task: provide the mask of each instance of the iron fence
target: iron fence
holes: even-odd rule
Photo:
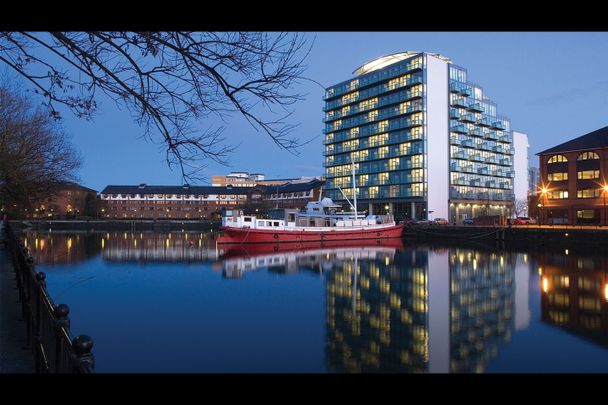
[[[10,253],[16,277],[20,301],[22,305],[22,315],[25,321],[27,330],[27,346],[34,351],[36,373],[92,373],[94,369],[94,357],[92,353],[93,341],[89,336],[83,335],[73,337],[70,332],[69,307],[64,304],[55,305],[46,289],[46,276],[44,272],[36,272],[33,258],[21,239],[17,237],[7,222],[4,228],[6,235],[7,248]]]

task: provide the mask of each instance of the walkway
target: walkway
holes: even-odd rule
[[[26,341],[26,327],[21,315],[21,306],[17,289],[15,275],[12,268],[10,257],[4,242],[6,235],[0,223],[0,373],[34,373],[34,361],[32,351],[24,348]]]

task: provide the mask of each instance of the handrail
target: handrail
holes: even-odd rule
[[[46,289],[46,276],[44,272],[36,272],[33,258],[21,239],[17,237],[7,221],[4,221],[4,228],[8,250],[10,254],[16,276],[19,298],[22,305],[22,314],[26,324],[26,345],[34,351],[35,369],[36,373],[92,373],[94,369],[94,357],[91,351],[94,341],[87,335],[72,336],[70,331],[69,308],[66,304],[55,305]]]

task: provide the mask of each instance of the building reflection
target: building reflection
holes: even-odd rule
[[[500,345],[510,340],[514,326],[515,294],[514,269],[518,255],[452,247],[439,250],[421,246],[397,252],[393,260],[348,260],[334,266],[331,273],[326,274],[327,324],[327,363],[329,371],[342,372],[482,372],[490,361],[497,356]]]
[[[22,236],[24,243],[34,258],[36,264],[49,265],[53,265],[75,263],[97,256],[101,250],[100,242],[101,236],[96,234],[92,235],[88,235],[83,233],[57,233],[35,232],[28,232]]]
[[[214,235],[198,232],[114,232],[104,234],[101,241],[102,245],[102,256],[104,260],[115,262],[198,262],[217,259]]]
[[[114,231],[98,233],[61,233],[57,232],[47,233],[29,232],[24,235],[24,242],[35,257],[36,263],[44,265],[74,263],[100,255],[104,260],[112,262],[189,262],[215,260],[217,256],[215,248],[215,238],[213,234],[186,232],[125,232]]]
[[[596,253],[586,252],[581,255],[565,249],[559,253],[541,253],[539,257],[539,264],[538,271],[540,276],[541,300],[541,320],[564,330],[602,345],[608,345],[608,257]]]

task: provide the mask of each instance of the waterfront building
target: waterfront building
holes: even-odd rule
[[[513,139],[509,119],[498,114],[497,105],[485,96],[481,87],[469,81],[466,69],[456,65],[444,56],[422,52],[403,52],[379,58],[366,64],[354,71],[355,77],[327,88],[324,98],[325,169],[327,195],[335,201],[346,202],[341,190],[347,198],[352,200],[351,161],[355,168],[359,209],[374,213],[393,212],[397,218],[432,219],[442,217],[458,223],[464,219],[482,216],[510,216],[514,195]]]
[[[28,207],[17,207],[17,214],[22,217],[31,218],[57,219],[74,218],[85,216],[94,217],[98,209],[97,191],[73,182],[57,182],[49,185],[46,192],[38,194],[30,199],[30,203]]]
[[[222,187],[230,185],[241,187],[253,187],[257,185],[279,185],[301,183],[307,183],[314,180],[324,180],[319,176],[302,176],[298,178],[270,179],[265,179],[265,175],[260,173],[236,172],[232,172],[228,175],[216,175],[212,176],[212,186],[218,187]]]
[[[538,196],[538,203],[542,223],[557,224],[608,224],[608,216],[606,212],[606,199],[608,195],[608,178],[606,174],[608,170],[608,126],[558,145],[538,153],[541,177],[540,192]]]
[[[238,187],[230,185],[221,187],[207,186],[157,186],[142,184],[137,186],[131,185],[108,185],[100,194],[100,198],[108,205],[103,214],[103,218],[176,219],[207,219],[219,216],[222,210],[243,209],[263,212],[270,208],[303,208],[308,201],[318,200],[324,182],[319,180],[313,180],[306,183],[285,184],[274,186],[257,185],[253,187]]]
[[[513,131],[513,147],[514,151],[513,160],[513,166],[515,175],[513,182],[514,198],[513,217],[521,216],[528,217],[528,211],[529,179],[529,163],[528,152],[529,150],[528,135],[521,132]]]

